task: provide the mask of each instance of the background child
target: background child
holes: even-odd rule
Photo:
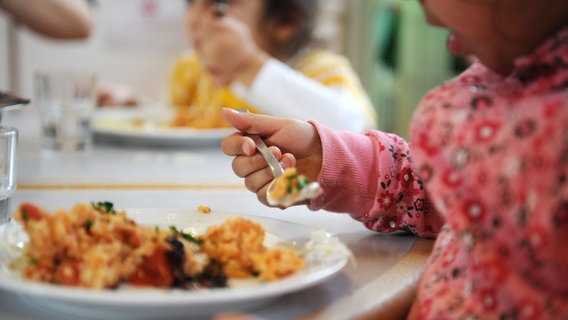
[[[299,172],[319,181],[325,191],[323,195],[310,201],[309,208],[348,213],[370,229],[382,232],[406,230],[425,237],[437,237],[429,263],[422,277],[409,319],[567,319],[568,315],[568,255],[564,249],[568,234],[568,2],[564,0],[502,0],[474,1],[452,0],[421,0],[429,24],[448,27],[453,31],[448,41],[448,49],[455,54],[474,54],[479,60],[462,74],[429,92],[418,105],[411,128],[412,147],[398,136],[373,130],[364,135],[334,131],[314,121],[309,123],[260,115],[242,114],[226,109],[222,114],[240,132],[260,133],[285,166],[296,166]],[[250,139],[237,132],[222,141],[222,150],[228,155],[235,156],[233,167],[236,174],[245,178],[245,185],[266,204],[266,188],[272,177]]]
[[[316,14],[316,0],[229,0],[226,11],[221,15],[215,13],[216,1],[206,0],[188,1],[187,18],[187,29],[193,50],[176,61],[173,70],[169,93],[170,102],[181,110],[189,110],[185,120],[189,121],[197,108],[216,116],[223,107],[247,109],[251,111],[306,120],[315,119],[333,128],[360,131],[376,127],[376,115],[355,73],[346,58],[327,51],[309,47]],[[112,98],[106,90],[103,104],[123,103]],[[179,119],[182,125],[184,121],[183,113]]]

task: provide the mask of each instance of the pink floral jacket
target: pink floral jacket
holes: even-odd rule
[[[478,63],[454,79],[434,89],[424,97],[417,109],[411,128],[411,148],[402,138],[374,130],[363,137],[343,132],[334,132],[315,123],[323,143],[324,157],[320,181],[326,192],[310,204],[310,208],[347,213],[370,229],[382,232],[408,230],[425,237],[437,237],[434,249],[420,284],[411,317],[422,319],[568,319],[568,29],[564,29],[543,44],[531,55],[517,60],[514,72],[506,77],[495,73]]]

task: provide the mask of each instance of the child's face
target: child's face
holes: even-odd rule
[[[473,54],[485,65],[491,69],[502,74],[506,74],[513,70],[515,59],[531,51],[557,26],[547,23],[542,17],[547,13],[547,5],[538,1],[506,0],[419,0],[424,8],[426,19],[429,24],[450,28],[452,32],[447,44],[449,51],[457,55]]]
[[[424,8],[424,13],[427,21],[430,25],[446,27],[453,30],[454,35],[448,42],[448,47],[451,52],[457,55],[470,54],[476,55],[483,51],[485,46],[491,45],[495,32],[495,27],[492,14],[493,5],[491,0],[419,0]]]
[[[249,27],[252,34],[253,38],[259,47],[268,51],[267,43],[260,29],[261,22],[264,7],[262,0],[228,0],[229,6],[226,15],[231,17],[240,21]],[[212,15],[213,0],[193,0],[188,6],[186,14],[186,23],[190,40],[194,48],[198,48],[199,44],[202,40],[200,34],[200,30],[204,18],[208,15]]]

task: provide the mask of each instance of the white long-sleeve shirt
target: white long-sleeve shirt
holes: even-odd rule
[[[250,88],[245,87],[242,83],[234,83],[231,87],[236,95],[249,102],[263,113],[303,120],[311,120],[315,119],[319,122],[335,129],[361,132],[376,127],[376,117],[366,95],[361,93],[362,89],[355,90],[348,88],[350,84],[340,83],[327,85],[302,73],[275,59],[270,59],[261,69]],[[338,75],[331,69],[328,74],[320,74],[319,77],[327,77],[327,81]]]
[[[286,63],[270,58],[261,69],[249,88],[241,83],[234,83],[227,87],[217,88],[208,74],[204,71],[198,58],[193,52],[180,58],[177,62],[172,73],[172,83],[170,88],[171,102],[182,109],[191,106],[209,110],[220,109],[224,107],[245,108],[251,111],[283,117],[289,117],[302,120],[315,120],[334,129],[360,132],[376,128],[376,114],[356,74],[345,57],[327,51],[306,49],[296,56],[294,60]]]

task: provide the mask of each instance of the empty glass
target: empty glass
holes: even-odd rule
[[[14,127],[0,126],[0,224],[8,222],[11,216],[10,198],[16,187],[15,179],[16,165],[16,151],[18,132]]]
[[[70,72],[52,72],[48,73],[37,73],[35,79],[35,97],[34,104],[39,108],[42,132],[42,144],[46,149],[61,150],[83,150],[88,148],[91,143],[90,118],[96,107],[96,76],[90,73]]]

